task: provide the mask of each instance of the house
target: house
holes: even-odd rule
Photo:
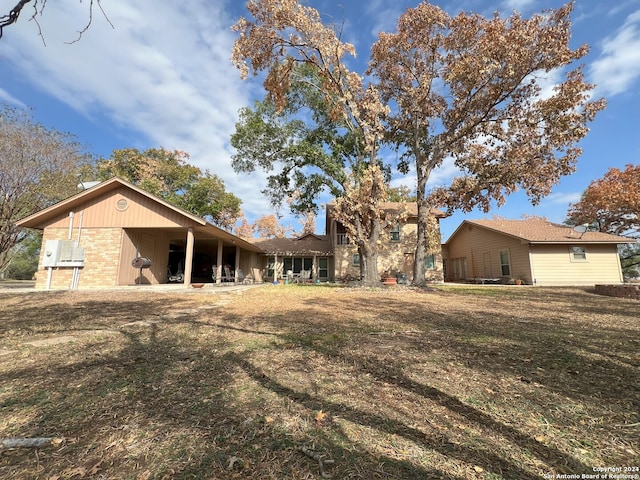
[[[247,239],[263,251],[261,268],[262,278],[268,281],[277,281],[281,279],[285,281],[317,281],[326,282],[335,278],[334,272],[333,249],[329,236],[309,233],[296,238]]]
[[[381,276],[385,271],[394,274],[403,274],[408,281],[412,281],[415,249],[417,236],[417,203],[398,203],[388,202],[381,205],[382,210],[392,213],[397,213],[400,208],[406,209],[406,220],[393,227],[388,231],[382,233],[379,246],[378,269]],[[348,241],[346,229],[335,217],[335,204],[329,203],[326,210],[326,229],[333,247],[334,266],[335,278],[343,278],[347,277],[358,278],[360,274],[358,249]],[[435,253],[427,256],[425,260],[426,280],[431,283],[439,283],[444,281],[442,258],[440,249]],[[439,210],[433,210],[432,213],[438,221],[438,227],[440,219],[447,216]]]
[[[526,284],[548,286],[575,285],[592,285],[598,283],[623,283],[623,278],[617,248],[619,244],[634,243],[632,239],[599,232],[584,231],[538,218],[523,220],[464,220],[443,246],[443,260],[446,281],[498,282],[505,283],[520,277]]]
[[[298,281],[307,272],[311,272],[306,280],[313,281],[333,281],[349,278],[356,279],[360,277],[359,253],[356,246],[350,243],[344,226],[335,217],[335,204],[329,203],[326,209],[325,227],[326,235],[307,234],[299,238],[255,239],[247,240],[263,249],[265,257],[262,267],[263,277],[266,281],[289,280]],[[393,275],[404,274],[408,282],[412,279],[417,226],[417,204],[383,203],[382,209],[390,213],[397,213],[400,208],[408,208],[407,219],[395,226],[389,231],[382,233],[378,263],[378,271],[381,277],[386,271]],[[430,282],[443,282],[443,272],[441,255],[439,251],[426,259],[426,279]],[[433,210],[438,219],[445,216],[442,212]]]
[[[216,266],[218,283],[222,280],[222,267],[227,264],[237,273],[240,269],[247,274],[259,274],[259,256],[263,253],[260,248],[119,178],[112,178],[17,222],[18,226],[43,230],[43,240],[35,288],[84,288],[113,287],[122,285],[166,283],[169,279],[169,270],[182,270],[185,284],[197,281],[212,281],[212,268]]]
[[[119,178],[112,178],[19,221],[18,226],[43,230],[43,240],[35,288],[55,289],[111,287],[140,284],[160,284],[175,280],[188,285],[194,282],[221,282],[225,280],[240,280],[242,274],[256,281],[332,281],[348,277],[359,278],[359,258],[356,247],[349,243],[344,226],[334,218],[332,205],[327,206],[326,225],[327,235],[306,234],[298,238],[278,239],[245,239],[238,237]],[[379,274],[386,271],[406,274],[408,281],[412,274],[417,225],[417,207],[410,204],[408,219],[382,235],[379,260]],[[427,258],[427,281],[443,282],[442,258],[439,252]],[[397,210],[400,204],[385,204],[384,208],[390,211]],[[440,219],[442,212],[435,212]]]

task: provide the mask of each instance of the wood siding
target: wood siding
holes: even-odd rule
[[[447,280],[462,280],[484,278],[519,277],[529,284],[533,281],[529,264],[529,244],[523,244],[520,240],[472,225],[465,224],[447,244],[446,253],[449,264],[454,260],[466,258],[467,271],[466,278],[456,278],[450,266],[447,272]],[[508,250],[510,272],[505,277],[501,270],[500,251]]]
[[[623,279],[616,245],[610,244],[586,245],[586,260],[580,261],[572,261],[569,245],[531,245],[531,261],[537,285],[549,286],[574,285],[593,285],[597,283],[622,283]]]
[[[143,195],[124,186],[108,192],[103,195],[89,201],[80,209],[74,213],[74,226],[78,227],[81,215],[83,228],[107,228],[111,227],[132,228],[159,228],[182,227],[196,227],[195,223],[177,212]],[[52,221],[48,226],[55,228],[63,228],[69,225],[69,211],[67,210]]]
[[[597,283],[621,283],[623,279],[616,244],[585,244],[587,258],[583,261],[572,261],[569,244],[530,244],[519,239],[474,225],[463,224],[449,240],[444,250],[447,264],[447,280],[454,281],[484,278],[502,278],[500,252],[508,249],[510,260],[510,278],[521,278],[528,284],[549,286],[576,285],[593,285]],[[452,267],[455,262],[461,263],[466,259],[466,278],[457,278]]]

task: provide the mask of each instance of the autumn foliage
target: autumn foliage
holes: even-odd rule
[[[624,170],[612,168],[607,171],[603,178],[593,181],[584,192],[580,201],[570,206],[568,217],[570,222],[577,225],[582,224],[589,224],[595,226],[599,231],[619,235],[625,235],[636,236],[640,235],[640,165],[627,164]]]
[[[241,18],[234,27],[238,34],[232,58],[244,77],[266,71],[265,90],[277,110],[284,110],[299,64],[315,70],[325,112],[344,129],[357,133],[363,148],[355,153],[359,167],[345,172],[355,181],[344,189],[345,197],[339,203],[362,257],[371,254],[374,262],[378,237],[383,189],[372,189],[366,202],[350,201],[365,196],[373,180],[376,185],[376,167],[389,172],[393,166],[405,174],[415,169],[418,210],[418,234],[414,258],[414,284],[424,284],[423,259],[434,246],[428,232],[434,207],[469,211],[476,207],[486,211],[494,204],[503,205],[508,195],[522,189],[535,204],[565,175],[572,174],[581,151],[577,144],[588,132],[587,125],[605,105],[604,99],[590,99],[594,86],[585,81],[581,67],[573,64],[588,53],[587,45],[570,48],[572,3],[525,18],[516,12],[506,17],[497,12],[491,18],[463,12],[453,16],[426,1],[408,10],[398,19],[396,33],[381,33],[372,46],[369,67],[363,76],[346,68],[345,55],[355,55],[354,46],[341,41],[342,32],[336,26],[323,24],[319,12],[294,0],[251,0],[247,7],[254,20]],[[426,189],[433,171],[450,158],[459,173],[450,183]],[[379,157],[383,145],[392,145],[400,152],[394,165]],[[373,219],[366,229],[358,227],[363,219]]]

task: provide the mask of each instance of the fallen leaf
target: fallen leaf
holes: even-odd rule
[[[318,423],[320,423],[326,418],[327,414],[321,410],[316,414],[315,419]]]
[[[482,467],[478,466],[474,466],[473,469],[478,473],[480,473],[484,471],[484,469]]]
[[[234,456],[233,456],[229,459],[228,470],[232,470],[235,464],[239,462],[242,463],[242,459],[238,457]]]

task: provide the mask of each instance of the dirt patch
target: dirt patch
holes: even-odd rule
[[[29,346],[39,347],[57,345],[72,342],[77,340],[77,337],[71,336],[57,336],[45,338],[41,340],[36,340],[23,343]]]

